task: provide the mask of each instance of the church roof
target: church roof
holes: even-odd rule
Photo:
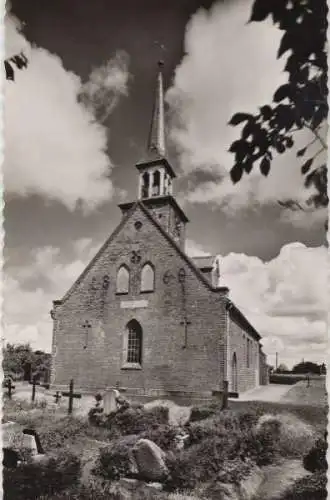
[[[227,303],[226,307],[228,311],[231,318],[244,330],[248,333],[254,338],[258,341],[262,338],[260,335],[250,323],[240,310],[239,310],[231,300],[227,299]]]
[[[148,207],[149,205],[156,206],[159,204],[162,205],[165,201],[170,203],[180,214],[184,222],[189,222],[189,220],[186,215],[181,208],[174,197],[171,195],[166,195],[164,196],[155,196],[151,198],[148,198],[143,200],[143,204]],[[127,202],[119,204],[118,206],[120,209],[129,210],[136,202],[132,201],[134,202]]]
[[[68,299],[83,279],[87,273],[102,254],[105,249],[126,224],[138,206],[141,208],[144,213],[158,229],[162,234],[166,238],[201,281],[206,285],[206,287],[215,292],[223,292],[227,293],[229,291],[228,287],[214,287],[195,264],[186,254],[174,240],[151,214],[142,201],[138,200],[132,204],[130,209],[113,232],[84,270],[69,290],[62,299],[53,301],[54,305],[60,305]]]
[[[192,259],[196,266],[200,269],[206,270],[210,270],[213,269],[215,256],[196,256],[198,257],[193,257]]]

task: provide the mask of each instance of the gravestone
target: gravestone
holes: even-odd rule
[[[41,445],[40,439],[37,433],[34,429],[25,429],[20,425],[14,422],[8,422],[2,425],[2,437],[3,459],[3,464],[8,467],[16,467],[21,460],[25,461],[28,455],[33,461],[43,460],[45,457],[44,451]]]
[[[105,393],[103,398],[104,404],[104,415],[108,415],[117,411],[117,399],[120,395],[118,390],[114,389],[107,389]]]

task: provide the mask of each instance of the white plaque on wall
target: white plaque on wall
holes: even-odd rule
[[[131,309],[142,308],[148,307],[148,300],[134,300],[132,301],[121,301],[120,306],[122,308],[127,308]]]

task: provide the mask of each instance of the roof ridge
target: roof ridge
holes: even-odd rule
[[[135,209],[138,204],[138,201],[136,201],[125,215],[124,215],[119,223],[111,234],[103,244],[78,277],[73,284],[61,299],[52,301],[54,305],[61,304],[67,300],[71,295],[75,289],[77,285],[81,282],[87,273],[103,252],[104,250],[113,239],[124,226],[133,213]]]

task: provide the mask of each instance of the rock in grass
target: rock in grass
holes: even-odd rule
[[[169,472],[165,462],[165,452],[158,446],[154,442],[147,439],[138,440],[133,449],[133,453],[136,463],[138,471],[138,476],[142,479],[150,481],[162,481],[166,479]]]

